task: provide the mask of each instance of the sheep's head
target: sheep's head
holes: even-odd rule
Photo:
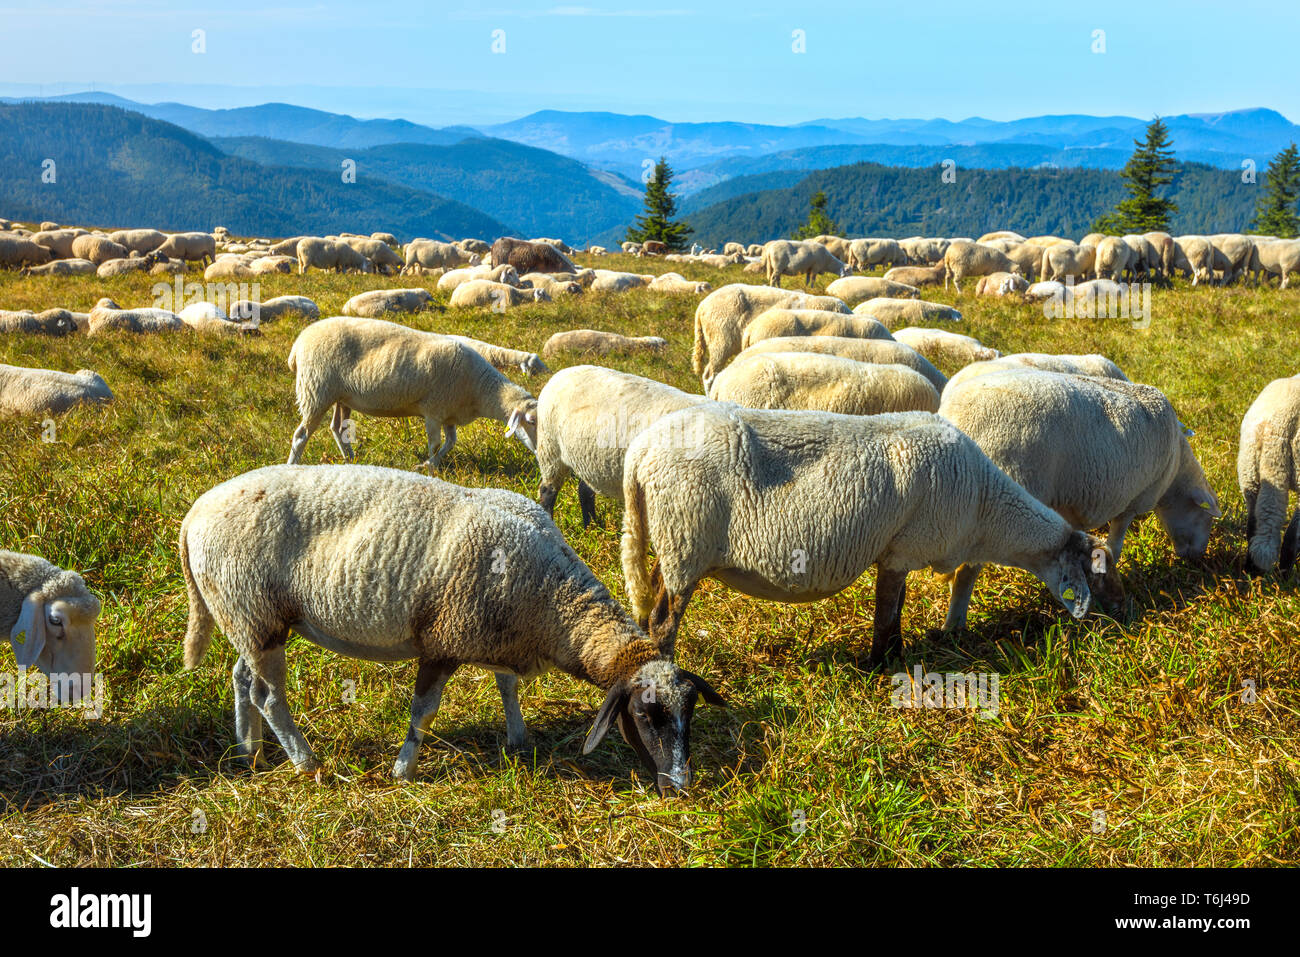
[[[100,601],[89,592],[80,576],[72,572],[61,572],[40,591],[29,595],[24,599],[18,620],[11,631],[10,638],[19,670],[25,670],[34,664],[43,674],[60,680],[51,683],[51,694],[61,701],[65,696],[73,703],[79,703],[86,689],[80,681],[69,681],[70,677],[93,673],[95,664],[95,622],[101,611]]]
[[[1168,535],[1179,558],[1200,558],[1205,555],[1214,520],[1222,515],[1214,492],[1205,481],[1203,473],[1196,482],[1175,483],[1156,505],[1155,511],[1158,519]],[[1190,448],[1185,454],[1190,456]]]
[[[1076,619],[1086,615],[1092,595],[1089,583],[1095,574],[1105,575],[1112,574],[1109,550],[1104,540],[1080,531],[1074,531],[1069,535],[1064,545],[1049,561],[1039,576],[1053,594]]]
[[[538,404],[535,398],[529,397],[517,405],[511,412],[507,421],[506,435],[518,437],[521,442],[532,452],[536,452],[537,424],[537,412]]]
[[[617,722],[621,735],[636,752],[652,775],[659,794],[688,789],[691,778],[690,753],[690,724],[697,701],[702,696],[707,703],[725,707],[725,701],[700,677],[677,667],[665,659],[656,659],[641,666],[630,679],[618,682],[609,690],[584,744],[583,753],[587,754],[599,744],[613,723]]]

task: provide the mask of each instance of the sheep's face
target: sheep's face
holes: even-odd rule
[[[537,444],[537,399],[529,398],[517,406],[511,413],[507,422],[507,436],[516,436],[532,452],[536,452]]]
[[[1213,522],[1222,515],[1215,494],[1207,486],[1190,490],[1173,491],[1158,502],[1155,510],[1158,518],[1170,538],[1177,556],[1183,559],[1203,557],[1206,553]]]
[[[653,774],[656,788],[660,796],[672,791],[686,791],[691,781],[690,752],[690,722],[699,697],[712,704],[725,706],[723,699],[701,678],[662,659],[642,665],[631,680],[617,684],[609,692],[584,746],[584,753],[588,753],[604,736],[615,720],[624,739],[637,752],[647,769]]]
[[[1086,616],[1091,597],[1089,582],[1096,561],[1095,550],[1100,549],[1109,568],[1109,553],[1102,541],[1082,532],[1074,532],[1069,538],[1064,548],[1050,561],[1041,578],[1052,593],[1076,619]]]
[[[45,675],[64,679],[50,682],[50,694],[61,703],[79,703],[85,690],[82,680],[67,681],[73,677],[93,673],[95,662],[95,624],[101,605],[92,595],[74,599],[59,599],[46,603],[33,596],[24,601],[20,617],[11,632],[16,661],[21,671],[34,664]]]

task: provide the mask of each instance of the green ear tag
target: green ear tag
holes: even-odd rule
[[[1072,588],[1067,588],[1062,591],[1062,598],[1068,601],[1073,601],[1075,598],[1075,594]]]
[[[18,634],[20,635],[14,639],[15,644],[20,645],[25,645],[26,637],[26,632]]]

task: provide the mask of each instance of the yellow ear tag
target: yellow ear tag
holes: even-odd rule
[[[1212,508],[1208,502],[1200,502],[1199,505],[1202,509],[1209,510]]]
[[[1062,591],[1062,598],[1068,601],[1073,601],[1075,598],[1075,594],[1073,588],[1067,588]]]
[[[18,636],[14,638],[14,643],[18,645],[25,645],[26,639],[26,632],[21,632]]]

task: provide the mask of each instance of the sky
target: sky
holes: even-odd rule
[[[1215,2],[1135,0],[1080,3],[864,2],[689,0],[559,3],[554,0],[486,0],[482,3],[324,2],[227,0],[218,5],[153,0],[16,5],[0,0],[0,37],[11,54],[0,63],[0,95],[47,95],[95,89],[146,102],[173,100],[211,108],[281,101],[363,117],[401,117],[435,126],[500,122],[543,109],[646,113],[677,122],[725,120],[780,124],[839,117],[961,119],[976,115],[998,120],[1053,113],[1146,116],[1267,107],[1300,120],[1300,84],[1295,77],[1294,45],[1300,18],[1297,0]],[[204,52],[194,52],[200,30]]]

